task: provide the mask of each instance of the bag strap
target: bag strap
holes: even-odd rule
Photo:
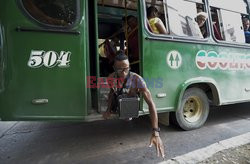
[[[118,89],[117,87],[117,95],[121,95],[122,93],[123,88],[124,89],[128,79],[129,79],[130,75],[130,70],[127,76],[124,81],[122,88],[120,88]]]

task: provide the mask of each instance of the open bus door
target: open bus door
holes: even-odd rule
[[[91,72],[97,76],[96,79],[97,87],[96,89],[92,89],[92,93],[94,93],[94,97],[93,102],[99,102],[97,103],[92,103],[98,108],[98,112],[101,113],[105,112],[107,109],[107,103],[108,95],[110,88],[102,87],[107,85],[106,79],[110,74],[114,72],[113,67],[114,58],[119,50],[123,50],[130,58],[128,50],[125,49],[129,46],[127,40],[128,31],[125,30],[125,27],[129,28],[128,27],[126,20],[126,16],[132,15],[139,19],[139,15],[137,11],[137,1],[127,0],[122,1],[102,0],[97,0],[96,5],[96,18],[97,22],[96,23],[96,38],[95,36],[96,42],[96,58],[91,58],[97,63],[93,68],[97,69]],[[139,64],[137,64],[137,70],[139,70]]]

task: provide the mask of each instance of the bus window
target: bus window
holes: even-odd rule
[[[228,42],[243,43],[245,43],[245,39],[243,26],[242,19],[242,14],[247,14],[247,4],[243,1],[245,0],[236,0],[231,2],[233,3],[228,3],[228,1],[222,0],[223,1],[209,0],[212,20],[213,30],[214,35],[217,40],[224,40]]]
[[[217,40],[223,40],[225,39],[221,36],[223,36],[221,32],[222,30],[219,25],[219,21],[218,12],[219,10],[215,8],[211,8],[211,13],[212,21],[213,31],[214,35]]]
[[[78,1],[72,0],[56,0],[52,1],[48,0],[22,0],[22,3],[24,7],[30,16],[34,19],[40,23],[48,25],[65,27],[68,26],[72,25],[76,20],[77,11],[77,7]]]
[[[168,26],[170,35],[183,36],[187,36],[197,38],[206,38],[208,35],[208,31],[207,22],[208,16],[205,10],[204,4],[204,0],[188,0],[190,1],[184,0],[164,0],[164,4],[167,4],[164,6],[168,20]]]
[[[167,17],[166,12],[166,8],[164,8],[163,1],[147,0],[146,1],[147,21],[147,25],[149,29],[149,31],[155,34],[169,34],[168,25]]]
[[[220,10],[222,25],[223,32],[225,39],[225,41],[228,41],[241,43],[245,43],[244,32],[243,33],[242,21],[241,14],[225,10]]]

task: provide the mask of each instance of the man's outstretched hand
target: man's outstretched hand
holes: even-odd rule
[[[156,148],[158,158],[161,154],[161,157],[165,158],[163,157],[165,157],[164,148],[161,138],[159,136],[154,136],[153,134],[150,140],[150,144],[149,147],[152,147],[154,143],[154,145]]]

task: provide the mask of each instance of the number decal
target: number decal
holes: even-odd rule
[[[43,64],[44,62],[44,66],[50,68],[54,67],[57,63],[58,55],[57,56],[56,52],[52,51],[49,51],[45,53],[43,57],[44,61]]]
[[[61,63],[57,66],[59,67],[64,68],[66,67],[69,67],[70,58],[71,54],[70,52],[61,51],[58,62]]]
[[[30,56],[30,58],[28,62],[28,66],[33,68],[37,68],[42,66],[43,64],[43,57],[44,51],[42,51],[32,50]]]
[[[32,68],[38,68],[42,66],[44,66],[48,68],[52,68],[56,66],[56,65],[61,68],[65,68],[70,66],[70,60],[71,52],[61,51],[59,56],[58,53],[54,51],[47,51],[47,52],[40,50],[32,50],[30,56],[28,63],[28,66]]]

